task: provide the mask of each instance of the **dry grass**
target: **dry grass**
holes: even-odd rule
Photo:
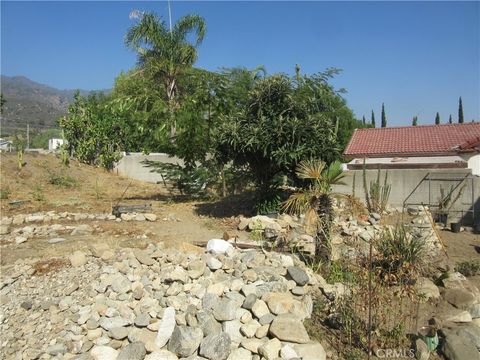
[[[63,258],[50,258],[52,259],[42,260],[35,263],[34,263],[32,267],[36,270],[36,274],[38,275],[42,275],[46,274],[50,272],[56,271],[62,268],[69,266],[69,261]]]

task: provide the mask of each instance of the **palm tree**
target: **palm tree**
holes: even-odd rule
[[[176,122],[173,113],[178,106],[178,80],[180,76],[193,66],[197,58],[197,48],[202,42],[206,32],[206,27],[204,19],[197,15],[188,15],[179,19],[173,28],[169,29],[164,22],[153,13],[140,14],[138,23],[129,28],[125,38],[126,44],[138,53],[138,62],[140,67],[150,72],[153,78],[162,84],[165,90],[166,99],[170,113],[170,139],[174,139],[176,132]],[[189,41],[190,35],[193,35],[193,41]]]
[[[315,258],[318,260],[324,259],[329,260],[331,256],[330,242],[330,238],[334,215],[332,196],[332,185],[339,184],[344,184],[341,180],[345,175],[342,170],[340,161],[336,161],[327,166],[325,162],[321,160],[304,160],[299,163],[296,170],[297,176],[301,179],[310,181],[309,186],[291,195],[285,202],[283,207],[286,212],[300,214],[305,213],[305,219],[308,226],[314,226],[316,231],[315,238]]]

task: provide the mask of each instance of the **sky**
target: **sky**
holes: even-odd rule
[[[186,14],[197,13],[206,19],[207,34],[199,50],[199,57],[195,66],[211,70],[227,67],[243,66],[249,68],[264,64],[269,74],[280,72],[294,74],[295,63],[300,65],[302,73],[313,73],[322,71],[331,66],[344,70],[332,81],[336,88],[344,88],[348,91],[344,96],[358,118],[365,116],[368,122],[372,109],[379,124],[381,104],[385,103],[388,126],[410,125],[413,116],[418,116],[419,124],[433,124],[436,112],[440,113],[441,121],[446,123],[450,114],[457,120],[459,96],[462,97],[465,121],[480,120],[480,2],[252,2],[185,2],[171,1],[173,21]],[[132,10],[154,11],[168,21],[168,6],[165,1],[135,2],[118,1],[104,2],[77,2],[69,1],[47,2],[17,2],[1,1],[1,74],[10,76],[22,75],[38,82],[62,89],[110,89],[119,71],[131,69],[136,63],[135,53],[124,45],[124,35],[134,21],[128,17]]]

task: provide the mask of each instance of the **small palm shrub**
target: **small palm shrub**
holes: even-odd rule
[[[389,282],[400,282],[407,281],[421,268],[424,263],[425,249],[425,243],[421,239],[412,237],[407,231],[405,226],[399,225],[392,229],[388,229],[382,233],[381,237],[376,246],[378,253],[375,258],[375,262],[383,275],[385,280]]]

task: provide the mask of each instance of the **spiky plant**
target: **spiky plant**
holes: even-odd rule
[[[341,167],[341,163],[337,161],[327,165],[324,161],[311,159],[300,162],[296,169],[296,173],[299,178],[309,182],[308,186],[293,194],[283,203],[283,209],[287,212],[299,214],[304,213],[307,226],[315,228],[315,256],[317,260],[330,260],[331,255],[330,237],[334,215],[332,193],[332,185],[339,184],[344,184],[341,180],[345,175]]]

